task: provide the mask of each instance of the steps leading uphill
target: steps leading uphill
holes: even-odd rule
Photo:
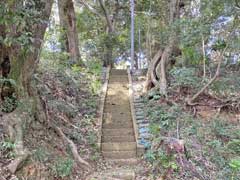
[[[103,113],[102,126],[101,148],[103,157],[108,163],[109,167],[99,172],[95,172],[88,180],[135,180],[135,166],[137,163],[137,153],[136,149],[137,147],[135,137],[130,106],[129,89],[129,83],[127,70],[120,70],[112,69],[109,74],[109,78]]]
[[[132,164],[136,163],[136,143],[135,139],[130,107],[129,98],[128,79],[128,75],[126,70],[121,70],[111,69],[107,93],[105,102],[104,111],[102,135],[103,135],[102,140],[102,153],[105,159],[114,162],[118,164]]]

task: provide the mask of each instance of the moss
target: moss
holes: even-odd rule
[[[10,71],[9,78],[15,81],[16,85],[16,92],[18,96],[23,96],[25,94],[24,91],[22,80],[23,79],[22,75],[22,71],[24,64],[24,60],[23,56],[21,56],[18,58],[14,56],[15,57],[11,57],[11,67]]]

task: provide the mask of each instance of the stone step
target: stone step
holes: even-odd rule
[[[102,153],[104,158],[111,159],[125,159],[136,158],[136,151],[103,151]]]
[[[113,106],[111,105],[110,107],[106,107],[105,105],[104,116],[108,117],[113,115],[111,115],[112,112],[122,115],[130,115],[131,117],[131,113],[128,108],[127,108],[128,106],[128,104],[126,105],[127,107],[122,107],[120,106],[116,107],[118,106]],[[108,104],[107,106],[109,106]]]
[[[130,165],[130,166],[138,164],[138,160],[136,158],[132,158],[130,159],[106,159],[108,163],[113,164],[111,165],[126,166]]]
[[[144,109],[144,107],[135,107],[135,111],[137,112],[138,111],[143,111]]]
[[[125,69],[111,69],[110,74],[110,76],[117,75],[117,78],[119,75],[123,75],[127,76],[127,70]]]
[[[122,92],[124,92],[128,91],[129,86],[127,85],[129,85],[128,80],[110,80],[108,86],[108,90],[115,90],[119,87],[120,87],[124,88],[120,91]]]
[[[129,106],[130,108],[130,104],[129,101],[121,102],[117,102],[113,100],[107,100],[106,98],[105,102],[104,106],[105,104],[105,109],[110,108],[114,108],[115,107],[128,110],[129,111],[130,111]]]
[[[139,108],[140,109],[145,107],[144,104],[140,105],[141,104],[134,104],[135,109],[136,108]]]
[[[103,153],[105,151],[136,151],[136,143],[134,142],[103,142],[102,145],[102,149]]]
[[[141,128],[145,128],[149,127],[149,124],[147,123],[142,123],[138,124],[138,127]]]
[[[114,117],[108,116],[104,116],[103,119],[103,123],[109,123],[107,124],[114,123],[118,123],[123,124],[128,123],[126,124],[131,124],[132,122],[131,116],[125,115],[118,115],[118,117],[112,116]],[[115,113],[114,115],[116,115]]]
[[[145,118],[145,116],[141,115],[136,115],[136,119],[137,121],[142,120],[146,119]]]
[[[123,123],[128,123],[132,122],[131,117],[130,115],[127,115],[114,113],[114,116],[113,117],[109,116],[111,117],[103,117],[103,122],[106,123],[120,123],[125,124]],[[116,116],[117,114],[117,118]]]
[[[144,101],[142,100],[135,99],[133,102],[137,104],[144,104]]]
[[[138,112],[134,113],[137,115],[135,116],[144,116],[145,115],[143,111]]]
[[[142,139],[148,139],[152,137],[152,134],[151,134],[147,132],[143,133],[140,133],[139,138],[140,139],[144,138]]]
[[[129,100],[127,98],[124,100],[122,99],[119,103],[118,100],[119,102],[119,97],[109,97],[105,99],[105,105],[109,105],[107,104],[112,105],[123,105],[121,104],[128,105],[129,104]],[[124,94],[123,96],[125,96]]]
[[[133,170],[127,169],[114,169],[116,170],[111,170],[111,171],[106,173],[106,174],[109,178],[113,178],[121,180],[134,180],[135,178],[135,172]],[[107,180],[109,180],[108,178]]]
[[[146,118],[142,119],[143,118],[139,119],[141,118],[137,119],[137,124],[141,124],[150,123],[149,120],[144,119]]]
[[[103,131],[103,136],[130,136],[134,135],[133,129],[132,128],[126,129],[128,128],[122,128],[120,129],[105,129],[101,130]]]
[[[128,83],[128,77],[122,76],[123,77],[119,77],[111,78],[109,80],[109,84],[113,83],[114,84],[119,82],[124,82]],[[121,84],[122,84],[123,83],[121,83]]]
[[[134,106],[137,108],[141,108],[145,106],[144,103],[134,103]]]
[[[102,141],[105,142],[135,142],[135,138],[132,134],[132,136],[127,136],[121,135],[123,136],[103,136]]]
[[[133,125],[131,121],[129,119],[128,121],[118,122],[120,121],[109,123],[105,123],[104,121],[103,125],[103,128],[108,129],[124,128],[133,128]]]

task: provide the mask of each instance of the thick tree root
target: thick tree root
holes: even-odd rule
[[[24,148],[23,139],[23,132],[22,125],[24,124],[22,120],[26,120],[26,114],[23,113],[21,114],[20,115],[18,111],[7,115],[5,117],[8,122],[10,122],[8,126],[9,134],[12,141],[14,142],[15,146],[14,151],[16,155],[16,157],[7,167],[7,168],[10,172],[14,174],[17,170],[21,167],[28,157],[30,153]]]
[[[59,127],[54,126],[54,128],[58,135],[61,136],[65,143],[67,143],[69,145],[74,158],[78,165],[84,169],[89,171],[90,170],[92,169],[91,165],[88,162],[81,158],[79,154],[78,153],[76,145],[68,138],[66,136]]]
[[[10,163],[7,167],[10,172],[14,174],[21,166],[25,161],[28,157],[29,155],[28,153],[24,152],[18,152],[21,153],[21,154],[22,155],[18,154],[19,157],[18,157]]]

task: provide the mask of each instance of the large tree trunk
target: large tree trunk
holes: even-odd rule
[[[70,52],[69,49],[68,39],[67,35],[66,31],[67,33],[66,25],[65,16],[62,6],[61,0],[59,0],[57,1],[58,5],[58,12],[60,23],[61,30],[60,33],[60,38],[59,40],[61,44],[61,51],[66,52]]]
[[[166,95],[167,93],[167,84],[166,67],[169,63],[170,56],[172,55],[177,43],[177,32],[173,30],[172,30],[168,39],[168,43],[166,47],[165,47],[163,51],[160,48],[158,51],[155,55],[152,61],[150,62],[147,75],[147,80],[145,86],[145,91],[146,91],[150,89],[154,86],[159,87],[160,91],[161,94]],[[170,9],[169,26],[171,26],[175,21],[175,20],[179,18],[179,0],[171,0],[169,6],[170,4]]]
[[[19,45],[15,44],[7,48],[4,44],[1,45],[1,49],[4,60],[9,62],[8,66],[1,66],[2,75],[4,78],[11,79],[11,81],[4,81],[2,89],[1,94],[2,99],[8,98],[12,98],[15,93],[17,98],[21,105],[17,105],[16,109],[14,111],[3,116],[3,120],[6,121],[6,126],[8,126],[10,138],[13,140],[16,145],[15,151],[16,157],[8,166],[8,168],[13,174],[17,170],[22,163],[27,157],[29,153],[24,147],[23,138],[24,137],[23,130],[25,124],[30,121],[32,116],[27,113],[31,112],[34,117],[43,118],[42,114],[40,101],[38,97],[36,92],[31,85],[32,76],[37,66],[39,60],[39,56],[44,36],[46,30],[50,15],[53,2],[53,0],[47,0],[43,1],[37,1],[34,6],[35,10],[39,12],[38,17],[36,17],[42,19],[36,22],[32,22],[31,26],[27,27],[32,36],[33,41],[27,45],[32,48],[32,51],[23,48]],[[1,32],[3,37],[7,35],[13,38],[19,34],[26,33],[16,29],[16,25],[8,24],[6,29],[10,29],[10,32],[8,31]],[[18,1],[13,3],[7,0],[4,4],[8,3],[11,8],[12,13],[14,14],[17,6],[23,6],[23,1]],[[30,18],[35,19],[35,16]],[[11,82],[15,82],[14,85]]]
[[[58,0],[58,4],[60,21],[60,25],[61,25],[63,29],[63,33],[65,33],[66,33],[66,36],[63,34],[63,38],[66,37],[67,37],[67,39],[66,40],[62,39],[63,43],[62,44],[63,49],[66,49],[70,54],[70,56],[72,60],[74,63],[78,63],[79,65],[83,65],[83,63],[81,60],[79,48],[79,42],[76,23],[76,17],[74,8],[74,4],[72,0]]]
[[[161,59],[162,54],[162,50],[160,49],[159,48],[158,52],[157,52],[152,60],[153,61],[150,61],[147,74],[147,79],[145,83],[144,93],[145,92],[146,92],[151,89],[151,88],[155,86],[155,87],[159,87],[158,78],[156,72],[157,65],[158,65]]]
[[[169,59],[172,54],[174,43],[173,37],[171,37],[169,43],[165,48],[161,58],[160,65],[160,74],[159,83],[160,89],[159,89],[161,94],[166,95],[167,93],[167,81],[166,70],[166,66],[169,62]]]
[[[168,45],[165,48],[162,55],[160,63],[160,79],[159,83],[160,87],[160,93],[164,95],[167,95],[167,81],[166,70],[166,66],[169,62],[170,56],[172,55],[174,46],[176,46],[177,38],[177,34],[176,30],[172,30],[172,31],[170,34]],[[173,25],[173,24],[179,17],[179,0],[171,0],[170,3],[170,13],[169,26]]]

